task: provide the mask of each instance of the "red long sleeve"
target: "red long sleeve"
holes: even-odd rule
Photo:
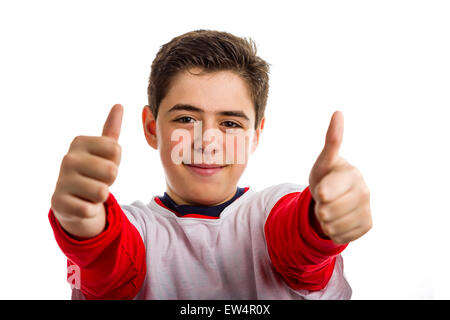
[[[146,260],[145,247],[139,232],[128,220],[114,196],[110,193],[105,205],[107,224],[106,229],[96,237],[85,240],[77,240],[70,236],[61,226],[50,208],[49,218],[57,243],[68,259],[68,280],[74,278],[74,272],[80,272],[80,288],[86,299],[133,299],[139,291],[146,274]]]
[[[290,287],[295,290],[306,290],[315,291],[323,289],[327,284],[332,275],[335,263],[335,257],[348,245],[336,245],[332,240],[320,237],[320,229],[316,231],[313,226],[319,228],[312,210],[314,211],[313,200],[308,186],[303,192],[288,193],[277,202],[269,214],[264,229],[269,255],[273,265]]]

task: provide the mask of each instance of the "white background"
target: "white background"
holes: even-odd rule
[[[353,299],[450,299],[448,229],[450,212],[448,204],[449,159],[450,57],[450,6],[448,1],[227,1],[0,1],[0,137],[1,141],[0,180],[2,206],[0,226],[0,299],[69,299],[70,291],[66,280],[66,260],[54,240],[47,216],[62,159],[75,135],[99,135],[110,108],[115,103],[123,104],[125,111],[120,141],[123,153],[119,176],[111,190],[123,205],[136,200],[149,201],[153,195],[164,193],[164,175],[157,153],[145,143],[141,122],[141,111],[147,100],[146,90],[151,63],[159,47],[181,33],[202,28],[226,31],[255,40],[261,57],[271,63],[270,97],[267,106],[265,130],[260,144],[239,184],[257,189],[284,182],[307,184],[309,171],[322,147],[328,124],[334,109],[344,112],[345,130],[341,155],[361,170],[370,189],[374,226],[364,237],[350,244],[344,252],[345,273],[353,289]]]

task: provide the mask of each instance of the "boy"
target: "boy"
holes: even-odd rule
[[[162,47],[153,61],[148,90],[149,104],[143,108],[142,118],[145,137],[149,145],[159,151],[166,177],[166,191],[163,196],[156,196],[147,204],[137,201],[129,205],[120,206],[108,189],[117,176],[121,150],[118,143],[123,111],[122,105],[113,105],[100,137],[79,136],[74,139],[62,163],[58,180],[51,202],[49,218],[58,244],[68,259],[68,279],[72,284],[72,299],[349,299],[352,291],[344,276],[341,252],[349,242],[359,238],[371,228],[369,192],[359,171],[338,156],[343,134],[343,119],[340,111],[333,114],[327,134],[324,148],[311,171],[308,188],[288,183],[266,188],[260,192],[236,186],[250,155],[257,147],[264,125],[264,112],[268,91],[268,64],[257,56],[254,43],[224,32],[197,30],[177,37]]]

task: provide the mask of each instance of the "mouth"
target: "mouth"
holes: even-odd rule
[[[183,165],[187,167],[190,171],[196,174],[204,176],[211,176],[218,173],[226,167],[227,167],[227,165],[209,164],[187,164],[183,163]]]

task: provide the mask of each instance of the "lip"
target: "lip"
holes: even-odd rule
[[[184,164],[191,172],[204,176],[211,176],[218,173],[219,172],[225,168],[227,166],[222,165],[212,164]]]

